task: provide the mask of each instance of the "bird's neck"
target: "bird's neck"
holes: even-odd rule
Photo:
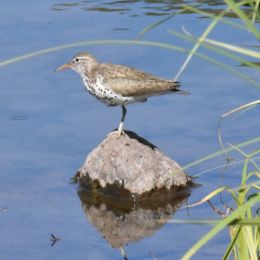
[[[93,66],[86,67],[82,67],[80,71],[78,71],[78,72],[83,80],[85,82],[89,82],[91,78],[92,80],[93,76],[94,75],[97,68],[97,66],[94,66],[94,63]]]

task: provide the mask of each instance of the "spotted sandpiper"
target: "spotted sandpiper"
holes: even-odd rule
[[[85,52],[77,53],[71,61],[57,68],[56,72],[67,68],[71,68],[81,75],[84,85],[90,94],[94,95],[99,100],[110,106],[116,106],[120,105],[122,108],[122,115],[118,130],[119,137],[123,132],[123,125],[126,113],[126,109],[125,105],[136,102],[145,102],[150,96],[162,95],[177,92],[183,94],[188,94],[187,92],[179,90],[180,83],[175,81],[163,79],[127,66],[112,64],[100,63],[90,54]]]

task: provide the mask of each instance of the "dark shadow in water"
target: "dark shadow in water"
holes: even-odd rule
[[[147,236],[151,236],[171,219],[173,215],[187,199],[190,194],[190,189],[177,188],[170,190],[159,190],[150,192],[141,196],[140,195],[135,197],[130,193],[113,185],[111,185],[105,188],[101,188],[97,183],[93,182],[88,185],[79,188],[78,194],[82,204],[83,209],[89,221],[101,234],[113,248],[121,249],[123,256],[127,259],[123,252],[124,246],[129,243],[137,241]]]
[[[58,3],[53,5],[51,9],[55,11],[63,11],[70,10],[74,8],[80,9],[84,11],[103,12],[111,12],[121,14],[128,14],[134,17],[143,15],[150,16],[166,16],[171,14],[182,9],[183,7],[188,5],[193,6],[202,11],[217,15],[221,13],[225,8],[226,10],[226,5],[221,1],[216,0],[214,1],[205,1],[201,0],[193,1],[184,0],[174,1],[163,0],[159,1],[149,0],[145,1],[141,0],[115,1],[90,1],[86,1],[82,0],[80,1],[67,1],[63,3]],[[234,12],[226,12],[225,17],[237,18]],[[251,11],[244,5],[244,10],[246,13]],[[195,12],[187,10],[182,13],[186,14]],[[201,15],[201,18],[206,17]]]

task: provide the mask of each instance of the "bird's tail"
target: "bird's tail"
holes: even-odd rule
[[[179,89],[181,86],[180,82],[176,82],[178,81],[174,82],[174,89],[172,89],[172,91],[177,93],[178,94],[186,95],[190,95],[190,93]]]

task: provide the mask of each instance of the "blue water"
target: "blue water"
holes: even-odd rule
[[[54,69],[72,58],[75,53],[83,50],[90,52],[101,61],[129,65],[165,78],[173,78],[188,54],[151,46],[110,44],[95,44],[86,46],[63,49],[0,67],[1,86],[0,107],[1,126],[0,131],[0,199],[0,239],[0,259],[122,259],[120,251],[111,247],[97,230],[87,220],[77,193],[77,187],[70,184],[70,179],[85,160],[86,155],[112,130],[117,127],[121,113],[120,108],[107,108],[97,101],[84,90],[81,80],[74,72],[55,73]],[[216,65],[194,56],[191,62],[179,79],[182,83],[182,88],[192,94],[189,96],[171,95],[153,98],[149,102],[128,106],[125,128],[134,131],[156,145],[183,166],[220,149],[217,137],[218,120],[222,114],[240,105],[259,99],[259,89]],[[145,27],[178,9],[183,3],[173,5],[171,1],[77,1],[73,2],[55,1],[24,1],[12,0],[1,3],[0,14],[1,19],[0,28],[0,62],[21,55],[48,48],[85,40],[120,39],[134,40]],[[204,234],[209,230],[210,226],[175,224],[168,223],[152,235],[127,245],[125,249],[130,259],[178,259]],[[164,42],[191,49],[192,44],[167,33],[169,29],[181,32],[183,26],[197,37],[204,31],[210,21],[201,15],[191,14],[182,14],[175,17],[144,35],[140,40]],[[224,141],[236,144],[259,136],[259,108],[256,107],[236,118],[228,119],[223,123]],[[234,187],[239,184],[241,164],[227,169],[223,178],[223,169],[218,169],[200,177],[201,187],[193,191],[189,199],[189,203],[197,201],[219,185],[229,185]],[[249,33],[219,24],[211,35],[211,38],[246,46],[259,45]],[[226,247],[228,239],[226,230],[195,254],[195,259],[219,259]],[[177,219],[185,219],[218,218],[207,204],[191,209],[188,215],[187,210],[179,210],[173,217]],[[260,84],[259,70],[250,69],[217,54],[201,49],[204,54],[209,54],[235,69],[246,74]],[[201,171],[224,163],[224,156],[187,170],[190,175],[195,175]],[[198,7],[209,10],[223,9],[217,0],[211,7],[199,2]],[[50,236],[51,232],[62,239],[51,247]],[[246,153],[260,147],[259,143],[253,147],[245,148]],[[242,158],[237,152],[231,156]],[[221,203],[216,199],[216,205]]]

